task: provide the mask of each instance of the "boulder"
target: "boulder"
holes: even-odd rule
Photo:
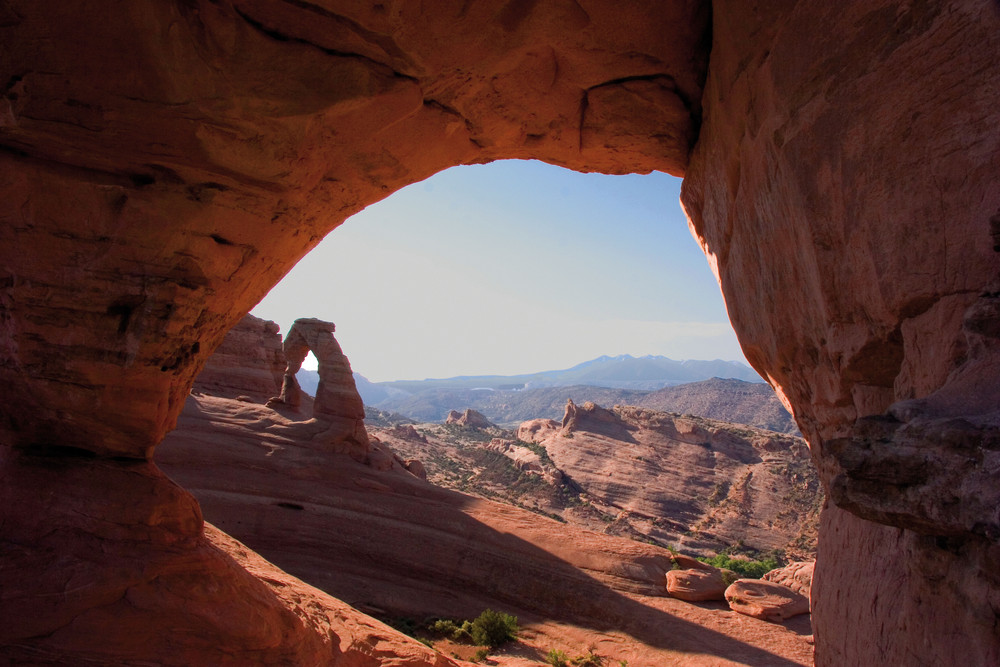
[[[776,622],[801,614],[809,613],[810,607],[808,598],[785,586],[768,581],[749,579],[739,579],[731,584],[725,591],[724,596],[733,611],[762,620]]]
[[[666,573],[666,586],[668,594],[676,598],[690,602],[716,600],[723,600],[727,587],[727,578],[721,569],[712,568],[710,569],[695,569],[671,570]]]
[[[425,466],[420,460],[414,459],[407,459],[404,464],[406,470],[420,479],[427,480],[427,474]]]
[[[785,586],[808,598],[810,597],[815,561],[801,561],[790,563],[784,567],[775,569],[765,574],[761,579]]]

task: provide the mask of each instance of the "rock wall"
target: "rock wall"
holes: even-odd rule
[[[276,323],[258,318],[252,315],[247,315],[228,332],[220,345],[208,359],[195,381],[193,389],[228,398],[247,396],[262,404],[279,392],[286,365],[279,328]]]
[[[1000,658],[996,631],[998,507],[1000,368],[997,219],[1000,210],[1000,134],[996,133],[1000,95],[994,56],[1000,49],[1000,10],[994,2],[770,3],[764,7],[726,0],[714,3],[713,47],[704,103],[704,121],[681,194],[693,228],[720,279],[729,312],[749,360],[782,394],[807,438],[834,503],[822,525],[814,598],[817,664],[995,664]]]

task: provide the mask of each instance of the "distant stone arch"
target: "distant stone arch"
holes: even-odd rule
[[[334,336],[336,324],[315,318],[302,318],[295,321],[284,339],[283,349],[287,364],[283,378],[281,394],[267,402],[273,406],[284,405],[296,410],[300,409],[303,401],[302,392],[296,376],[309,352],[314,354],[318,362],[319,382],[312,408],[312,419],[330,426],[326,431],[332,439],[349,441],[367,447],[369,441],[364,426],[365,413],[363,401],[358,393],[349,361]]]

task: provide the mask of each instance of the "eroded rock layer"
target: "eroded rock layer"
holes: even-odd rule
[[[278,324],[248,314],[228,332],[220,345],[206,362],[194,384],[194,389],[229,398],[244,396],[262,404],[279,391],[286,366]]]

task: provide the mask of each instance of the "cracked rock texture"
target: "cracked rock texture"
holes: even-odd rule
[[[534,158],[577,169],[620,173],[658,169],[687,176],[682,197],[693,229],[716,271],[748,359],[780,392],[808,440],[833,504],[824,519],[813,597],[817,664],[1000,663],[997,591],[996,439],[1000,378],[1000,187],[999,86],[1000,10],[991,2],[746,2],[534,0],[358,3],[327,0],[121,0],[50,3],[4,0],[0,4],[0,388],[0,466],[6,482],[24,474],[21,455],[62,461],[95,458],[122,470],[147,459],[176,420],[198,370],[230,329],[296,261],[344,218],[399,188],[450,166],[506,158]],[[80,571],[90,600],[116,600],[130,576],[124,571],[91,577],[68,529],[59,559],[24,559],[5,571],[26,598],[51,594],[44,584]],[[56,639],[61,610],[43,605],[35,622],[50,629],[49,649],[72,652]],[[80,499],[70,480],[54,475],[37,479],[55,498]],[[96,512],[113,513],[112,488],[87,486]],[[28,536],[47,516],[27,509],[20,523]],[[159,602],[132,607],[155,619]],[[196,555],[201,537],[175,547]],[[890,593],[902,594],[906,604],[886,605]],[[113,652],[125,633],[97,648]],[[256,612],[243,605],[229,619]]]

